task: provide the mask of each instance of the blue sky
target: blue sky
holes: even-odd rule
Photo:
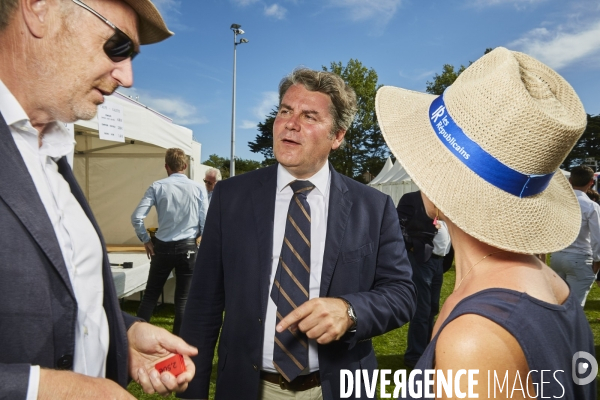
[[[120,91],[138,97],[141,102],[172,118],[174,122],[192,129],[196,140],[202,143],[202,162],[212,153],[229,158],[230,150],[233,56],[233,33],[229,28],[232,23],[241,24],[249,43],[237,46],[236,156],[261,160],[261,155],[250,152],[247,143],[256,137],[257,126],[277,103],[277,86],[282,77],[300,65],[315,69],[340,61],[345,64],[353,57],[378,73],[380,83],[424,92],[428,80],[441,71],[443,64],[466,65],[480,57],[486,48],[502,46],[530,54],[557,70],[577,91],[588,114],[600,114],[600,2],[596,0],[264,0],[153,0],[164,16],[175,36],[159,44],[142,47],[142,53],[134,62],[135,82],[133,88]]]

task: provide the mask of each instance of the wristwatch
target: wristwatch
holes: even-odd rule
[[[349,329],[350,330],[355,330],[357,325],[358,320],[354,309],[350,302],[345,299],[340,297],[341,301],[342,300],[346,303],[347,307],[347,311],[348,317],[352,320],[353,324]]]

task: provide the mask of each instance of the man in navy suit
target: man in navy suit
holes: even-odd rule
[[[181,397],[192,399],[207,399],[214,349],[221,330],[218,354],[216,399],[274,399],[293,398],[300,392],[308,392],[306,398],[340,399],[340,369],[374,371],[377,365],[371,338],[403,325],[414,315],[415,290],[398,220],[391,198],[336,172],[328,162],[329,152],[339,148],[356,112],[356,94],[339,76],[328,72],[297,69],[279,84],[280,105],[273,129],[274,151],[278,164],[222,181],[213,193],[180,336],[200,350],[196,358],[197,374]],[[310,273],[305,285],[300,280],[286,259],[291,250],[291,259],[310,259],[301,265]],[[288,334],[307,346],[308,355],[298,356],[279,337]],[[293,376],[279,357],[289,357],[297,368]],[[278,299],[285,299],[294,311],[282,314]],[[306,297],[305,302],[297,302],[291,293],[299,287]],[[288,230],[300,232],[298,242],[288,238]],[[292,276],[290,286],[284,290],[284,276]],[[309,230],[303,230],[300,222],[308,222]],[[293,217],[294,206],[302,212]]]
[[[145,391],[164,393],[184,389],[195,371],[188,356],[196,353],[194,349],[172,334],[121,312],[118,301],[102,236],[83,193],[76,181],[65,156],[73,152],[73,139],[60,121],[70,122],[94,117],[98,105],[119,86],[132,86],[132,59],[141,45],[157,42],[171,36],[159,13],[149,0],[80,1],[0,0],[0,399],[134,399],[126,390],[130,377],[139,382]],[[158,374],[153,365],[156,360],[179,352],[186,356],[189,371],[176,377],[169,373]]]

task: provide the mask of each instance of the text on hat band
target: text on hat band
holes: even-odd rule
[[[507,166],[481,148],[475,141],[471,140],[455,122],[449,113],[444,102],[443,94],[432,101],[429,110],[430,122],[439,139],[456,157],[475,173],[487,182],[511,194],[521,198],[535,195],[541,193],[546,189],[554,175],[554,172],[542,175],[526,175]]]

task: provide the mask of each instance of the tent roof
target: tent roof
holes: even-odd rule
[[[393,162],[391,161],[391,157],[388,156],[388,157],[384,166],[377,176],[368,184],[374,185],[372,184],[377,184],[393,166]]]
[[[116,91],[113,95],[105,97],[107,100],[119,104],[123,109],[123,113],[125,136],[126,140],[140,141],[160,147],[164,149],[176,147],[181,148],[188,155],[193,155],[193,150],[192,145],[193,135],[191,130],[173,123],[171,119]],[[98,132],[98,121],[96,116],[92,120],[86,121],[80,120],[75,122],[76,130],[89,130],[94,132]],[[105,145],[107,141],[103,141]]]

